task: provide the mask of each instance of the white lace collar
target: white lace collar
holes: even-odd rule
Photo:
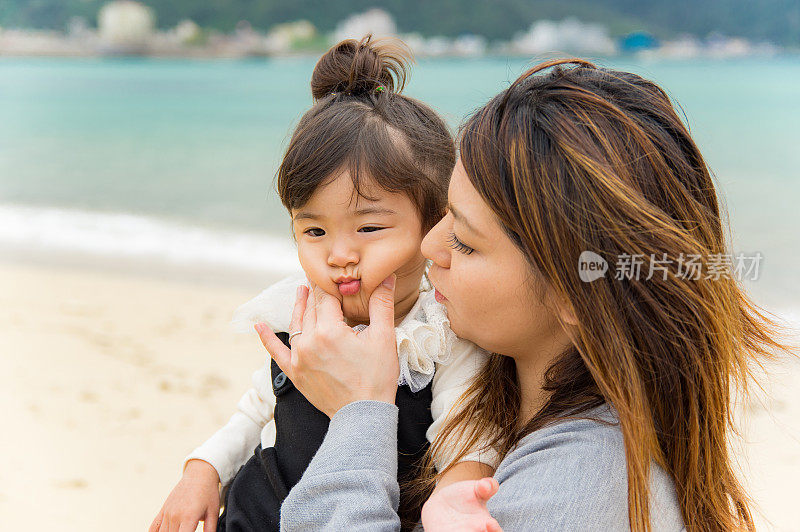
[[[400,370],[398,385],[408,384],[412,392],[420,391],[432,380],[435,369],[435,363],[446,363],[451,353],[456,337],[451,330],[444,306],[435,300],[434,291],[425,276],[420,285],[419,297],[412,308],[395,329]],[[254,298],[238,307],[234,313],[231,325],[237,332],[252,332],[254,323],[264,322],[277,332],[288,332],[297,288],[300,284],[308,286],[305,276],[295,275],[284,279],[270,286]],[[357,332],[364,329],[367,325],[358,325],[352,328]]]

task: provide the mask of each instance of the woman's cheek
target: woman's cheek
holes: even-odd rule
[[[481,277],[481,271],[471,272],[467,264],[464,264],[465,258],[459,257],[452,260],[447,283],[447,287],[451,293],[445,295],[451,299],[457,319],[460,323],[461,328],[469,328],[471,324],[471,311],[476,308],[475,305],[494,307],[492,303],[492,290]],[[463,287],[469,287],[468,291]]]

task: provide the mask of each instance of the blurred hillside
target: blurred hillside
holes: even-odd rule
[[[575,16],[586,22],[602,23],[614,37],[634,31],[646,31],[659,38],[668,38],[687,33],[700,37],[716,32],[748,39],[792,46],[800,44],[800,3],[796,0],[679,0],[603,0],[581,1],[527,0],[497,0],[482,2],[471,0],[341,0],[334,2],[320,2],[316,0],[204,0],[144,0],[154,10],[159,28],[169,28],[188,18],[201,27],[227,32],[233,30],[240,21],[247,21],[255,29],[266,30],[277,24],[302,19],[308,20],[322,32],[332,31],[337,23],[351,14],[375,7],[382,8],[393,17],[400,32],[416,32],[422,35],[455,37],[464,34],[474,34],[490,40],[508,39],[512,34],[526,29],[536,20]],[[4,0],[0,5],[0,27],[15,28],[64,29],[72,17],[83,17],[92,25],[97,24],[97,13],[106,0]]]

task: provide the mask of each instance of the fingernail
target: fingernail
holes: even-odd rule
[[[395,274],[392,274],[384,280],[382,284],[382,285],[391,290],[394,289],[395,283]]]
[[[297,287],[296,292],[296,298],[299,298],[301,295],[302,289],[302,285],[301,285]]]
[[[254,325],[254,327],[258,333],[260,333],[262,332],[264,328],[264,324],[262,323],[258,323]]]

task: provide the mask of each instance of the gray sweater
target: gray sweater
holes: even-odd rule
[[[488,510],[506,532],[571,530],[592,531],[628,530],[627,475],[622,433],[618,424],[610,425],[593,420],[566,420],[527,435],[501,462],[495,474],[500,486],[498,491],[488,502]],[[396,531],[401,529],[397,513],[399,494],[397,479],[397,430],[398,410],[395,405],[378,401],[356,401],[340,409],[332,418],[324,441],[299,482],[291,491],[281,507],[281,531]],[[651,467],[650,498],[651,523],[653,531],[682,531],[684,526],[673,482],[662,468],[653,462]],[[618,420],[614,410],[604,405],[582,415],[613,422]]]

